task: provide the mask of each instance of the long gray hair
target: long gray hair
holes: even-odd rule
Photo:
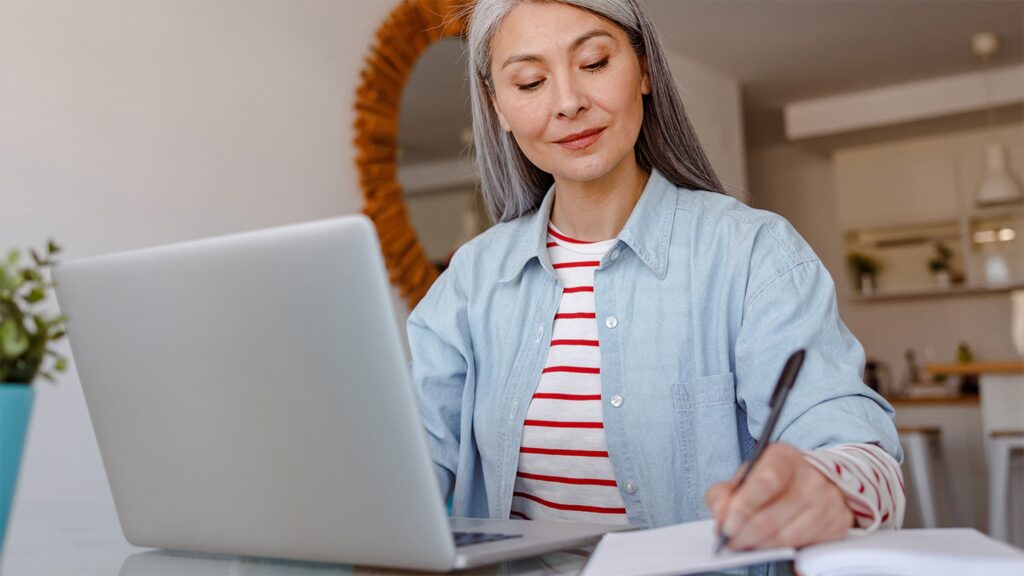
[[[648,172],[653,166],[677,186],[725,193],[686,115],[655,30],[645,10],[637,0],[556,0],[590,12],[616,24],[624,30],[638,57],[647,59],[651,92],[643,97],[643,122],[634,148],[638,165]],[[489,216],[495,222],[509,221],[536,209],[554,178],[532,164],[519,148],[512,135],[502,129],[491,102],[494,86],[490,70],[492,37],[507,14],[523,0],[477,0],[471,11],[468,38],[468,68],[476,161],[480,176],[483,198]]]

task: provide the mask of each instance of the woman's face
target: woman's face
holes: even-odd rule
[[[635,161],[633,151],[643,119],[642,95],[650,93],[649,81],[640,61],[621,28],[586,11],[559,3],[523,2],[508,14],[492,38],[491,70],[494,86],[493,104],[504,129],[512,133],[520,148],[533,164],[556,177],[579,181],[589,181],[605,175],[624,160]]]

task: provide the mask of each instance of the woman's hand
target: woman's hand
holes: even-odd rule
[[[735,549],[744,549],[786,546],[797,547],[842,538],[853,523],[854,517],[838,487],[806,461],[801,451],[790,445],[780,443],[770,445],[740,489],[733,493],[733,489],[743,469],[730,481],[713,485],[706,493],[706,502],[718,525],[723,528],[729,538],[728,547]]]

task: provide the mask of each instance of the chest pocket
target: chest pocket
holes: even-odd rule
[[[695,487],[690,493],[692,510],[700,510],[702,517],[710,517],[704,501],[704,493],[712,484],[730,479],[738,468],[741,461],[734,373],[730,373],[701,377],[681,383],[676,389],[673,400],[680,422],[677,429],[681,435],[678,445],[692,452],[686,460],[694,464],[694,469],[688,471]]]

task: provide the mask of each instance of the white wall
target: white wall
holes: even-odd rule
[[[0,247],[41,246],[49,235],[65,245],[67,259],[355,212],[362,207],[351,144],[354,94],[362,61],[376,28],[395,3],[391,1],[222,1],[212,2],[91,0],[87,1],[0,1]],[[55,386],[40,383],[18,494],[18,500],[108,501],[110,496],[77,378],[69,375]]]
[[[673,51],[665,47],[665,54],[688,115],[702,145],[727,192],[744,200],[749,200],[746,151],[741,91],[738,80],[705,67],[682,54]]]
[[[833,192],[833,174],[830,155],[826,152],[799,145],[781,144],[748,151],[748,164],[753,205],[785,216],[811,245],[838,283],[842,272],[843,260],[842,236],[836,224],[835,211],[835,196]]]

